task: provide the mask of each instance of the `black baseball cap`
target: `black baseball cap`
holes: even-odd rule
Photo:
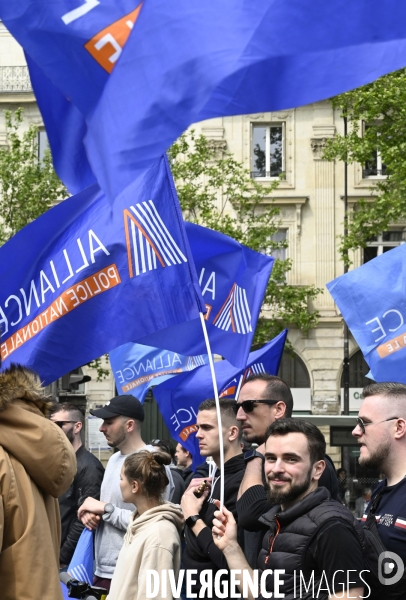
[[[124,416],[132,418],[141,422],[143,422],[145,417],[143,407],[140,401],[135,396],[129,395],[120,395],[111,399],[103,408],[92,410],[89,412],[94,416],[104,419],[112,418],[118,416]]]

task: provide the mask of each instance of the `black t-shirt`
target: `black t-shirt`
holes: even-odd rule
[[[313,570],[315,575],[323,574],[320,592],[336,592],[338,597],[345,590],[358,587],[364,587],[364,582],[360,574],[365,569],[362,548],[354,529],[350,524],[334,517],[320,529],[315,538],[311,543],[303,561],[303,575],[308,577]]]
[[[395,553],[400,556],[406,566],[406,476],[397,484],[393,486],[387,486],[387,481],[385,480],[379,484],[372,496],[371,503],[378,493],[382,492],[382,496],[380,500],[375,514],[378,531],[383,543],[387,550]],[[366,521],[366,514],[362,520]],[[371,502],[367,510],[368,513]]]

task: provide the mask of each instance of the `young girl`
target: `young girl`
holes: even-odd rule
[[[153,570],[158,573],[161,588],[161,570],[173,570],[176,582],[180,566],[180,535],[184,520],[180,506],[170,503],[164,503],[162,495],[169,482],[163,465],[170,463],[170,457],[162,452],[140,451],[128,456],[123,465],[120,477],[121,493],[124,501],[136,505],[136,509],[131,518],[118,559],[112,582],[108,600],[146,600],[146,570]],[[167,575],[167,599],[172,598],[168,577]]]

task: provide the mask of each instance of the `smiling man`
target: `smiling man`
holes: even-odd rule
[[[406,385],[398,383],[377,383],[366,386],[363,391],[363,399],[356,425],[352,433],[360,445],[359,465],[377,468],[386,475],[386,479],[380,483],[373,493],[364,521],[371,510],[375,511],[377,530],[387,550],[400,556],[406,571]],[[405,598],[406,578],[405,573],[402,579],[375,592],[376,597],[395,598]],[[389,579],[397,574],[387,572],[383,574]]]
[[[329,493],[324,487],[318,487],[319,480],[325,468],[325,439],[321,432],[312,424],[302,420],[289,418],[275,421],[268,429],[265,447],[265,472],[269,502],[275,506],[260,518],[267,528],[256,566],[262,571],[269,570],[262,591],[287,600],[298,598],[318,598],[322,600],[329,598],[362,598],[364,589],[362,574],[364,567],[362,530],[353,515],[341,504],[331,500]],[[252,572],[237,541],[237,530],[232,514],[226,509],[221,513],[217,511],[213,531],[213,540],[217,547],[223,551],[230,569],[246,569]],[[259,598],[270,596],[265,594]]]
[[[94,583],[109,590],[119,552],[123,543],[124,535],[130,520],[130,516],[134,511],[134,505],[127,503],[122,500],[119,482],[120,471],[126,456],[140,450],[154,451],[154,447],[146,445],[141,436],[141,426],[144,419],[144,410],[140,401],[132,395],[121,395],[110,400],[103,408],[89,411],[95,416],[104,420],[99,430],[105,435],[108,445],[118,450],[108,461],[100,492],[100,501],[91,497],[87,498],[79,509],[78,515],[84,525],[90,529],[96,529],[95,546],[95,558],[96,566]],[[170,500],[174,491],[174,487],[170,469],[166,468],[167,475],[170,483],[166,490],[165,499]]]
[[[185,532],[186,546],[183,558],[183,564],[186,569],[195,569],[199,572],[195,580],[199,581],[199,573],[205,570],[213,570],[213,575],[220,569],[227,569],[227,563],[223,555],[214,545],[211,530],[214,513],[216,509],[214,500],[220,498],[220,473],[217,468],[213,476],[211,488],[207,490],[200,499],[193,494],[202,482],[202,478],[192,479],[188,490],[183,494],[181,505],[184,514],[186,525]],[[229,400],[220,400],[220,409],[223,427],[224,457],[224,501],[231,511],[235,513],[235,505],[238,491],[244,472],[245,466],[241,446],[241,428],[234,415],[232,404]],[[206,400],[199,407],[196,425],[198,430],[196,434],[201,455],[206,457],[211,456],[216,466],[220,467],[220,445],[215,400]],[[206,590],[206,595],[199,595],[200,598],[213,598],[213,589]],[[191,588],[193,593],[200,593],[200,583]]]
[[[244,439],[249,442],[259,444],[258,449],[245,453],[246,470],[239,490],[237,508],[239,526],[246,530],[245,537],[245,550],[246,556],[251,566],[255,566],[264,531],[264,525],[258,519],[271,508],[264,487],[264,444],[269,426],[280,419],[292,416],[293,406],[293,397],[289,387],[281,378],[265,373],[250,376],[243,385],[237,403],[234,407],[237,419],[242,425]],[[334,465],[329,457],[325,457],[326,465],[318,484],[327,488],[332,499],[338,499],[338,485]]]

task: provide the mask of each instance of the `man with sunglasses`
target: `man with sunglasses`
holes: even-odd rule
[[[375,383],[365,387],[363,391],[363,399],[356,425],[352,433],[360,446],[359,465],[376,468],[387,476],[374,491],[366,512],[362,519],[365,523],[371,510],[370,522],[374,512],[377,530],[386,550],[397,555],[403,563],[404,573],[400,581],[395,581],[403,566],[392,556],[392,562],[383,567],[381,575],[385,583],[380,590],[374,590],[374,598],[404,598],[406,587],[406,419],[406,385],[399,383]],[[396,569],[390,566],[396,562]]]
[[[237,510],[239,525],[246,531],[245,538],[245,550],[247,558],[251,565],[255,565],[262,539],[264,526],[258,519],[271,508],[266,494],[263,467],[266,435],[268,427],[274,422],[279,419],[292,417],[293,407],[293,397],[289,387],[281,378],[264,373],[251,375],[242,386],[237,403],[234,407],[237,420],[241,422],[244,438],[247,442],[258,444],[258,448],[245,453],[246,470],[239,491],[237,505]],[[326,467],[319,481],[319,485],[327,488],[332,499],[338,500],[338,485],[334,466],[330,458],[326,456]]]
[[[77,472],[71,486],[59,499],[62,530],[60,557],[60,564],[61,570],[69,565],[78,541],[84,526],[77,516],[78,509],[85,499],[90,496],[99,499],[101,485],[104,473],[104,469],[100,461],[83,446],[81,436],[84,420],[84,416],[81,410],[73,404],[65,403],[56,404],[52,411],[50,418],[54,423],[60,427],[72,445],[76,455],[77,465]]]

